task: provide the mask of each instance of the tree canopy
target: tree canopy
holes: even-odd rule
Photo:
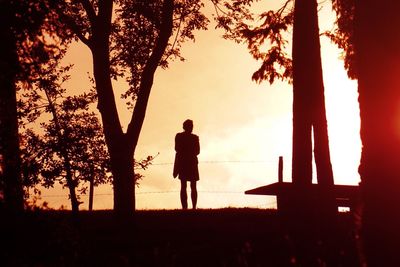
[[[69,189],[69,193],[73,210],[77,211],[79,204],[79,196],[76,191],[77,190],[82,194],[86,193],[88,183],[101,184],[111,182],[111,176],[109,170],[109,160],[101,127],[95,112],[89,110],[91,104],[97,99],[93,90],[88,93],[83,93],[77,96],[67,96],[63,83],[68,80],[68,72],[71,66],[59,67],[57,61],[52,61],[41,68],[40,72],[30,84],[29,88],[20,88],[19,109],[22,117],[20,126],[22,142],[22,171],[25,184],[28,188],[40,185],[46,188],[53,187],[56,182]]]

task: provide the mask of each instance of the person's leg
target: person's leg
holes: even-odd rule
[[[184,179],[180,180],[181,184],[180,199],[181,199],[182,209],[187,209],[188,206],[187,201],[187,193],[186,191],[187,183]]]
[[[190,182],[191,190],[191,197],[193,209],[196,209],[197,201],[197,194],[196,181],[192,181]]]

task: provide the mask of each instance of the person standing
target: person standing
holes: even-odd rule
[[[200,152],[199,136],[192,134],[193,128],[193,121],[188,119],[189,120],[184,121],[183,126],[184,131],[180,133],[176,134],[175,141],[175,149],[176,153],[175,158],[173,173],[174,178],[178,177],[181,183],[180,198],[183,210],[188,208],[186,187],[187,189],[187,182],[190,182],[191,192],[192,207],[196,210],[197,200],[197,191],[196,184],[199,179],[198,162],[197,156]]]

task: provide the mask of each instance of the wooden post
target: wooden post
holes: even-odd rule
[[[277,208],[280,213],[285,212],[288,206],[288,201],[287,192],[284,191],[283,184],[283,156],[279,156],[278,169],[278,184],[280,184],[276,193],[277,204]]]
[[[283,182],[283,157],[281,156],[279,157],[278,170],[278,182],[281,183]]]
[[[94,177],[92,176],[90,181],[89,196],[89,211],[92,211],[93,209],[93,204],[94,188]]]

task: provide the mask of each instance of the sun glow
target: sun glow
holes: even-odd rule
[[[360,129],[360,122],[358,102],[357,82],[353,80],[349,80],[341,62],[337,60],[337,56],[340,55],[337,49],[328,46],[325,51],[324,70],[325,96],[331,157],[335,178],[335,184],[359,184],[358,166],[361,154],[361,143],[359,135]]]

